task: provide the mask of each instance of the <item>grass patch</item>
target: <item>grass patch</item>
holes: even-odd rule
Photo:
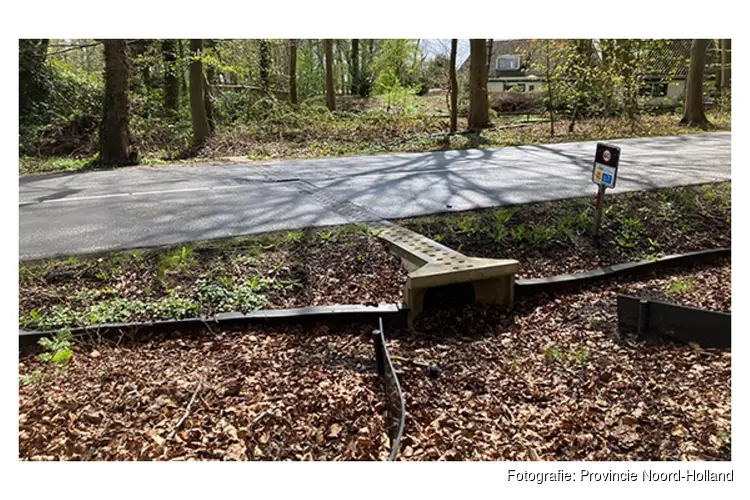
[[[671,296],[678,295],[689,292],[693,290],[695,286],[695,281],[689,278],[679,279],[670,282],[667,288],[667,294]]]
[[[551,344],[544,349],[544,355],[547,360],[554,363],[568,362],[580,365],[584,365],[588,363],[590,356],[588,350],[584,346],[571,351],[566,351],[561,347],[554,344]]]

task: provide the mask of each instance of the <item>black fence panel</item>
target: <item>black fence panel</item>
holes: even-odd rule
[[[392,361],[385,341],[382,318],[379,321],[379,329],[372,332],[378,373],[382,381],[386,405],[386,419],[387,433],[390,440],[391,450],[389,456],[389,461],[393,461],[398,453],[405,426],[405,402],[400,380]]]
[[[635,330],[639,335],[649,333],[658,333],[684,343],[694,342],[705,348],[731,348],[731,314],[727,313],[707,310],[625,295],[617,295],[618,324],[620,328]]]

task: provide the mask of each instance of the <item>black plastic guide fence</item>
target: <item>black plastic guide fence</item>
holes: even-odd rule
[[[731,314],[668,303],[662,301],[619,294],[617,298],[618,324],[621,330],[635,330],[639,336],[649,333],[658,333],[683,343],[689,343],[694,342],[705,348],[720,348],[731,349]]]
[[[384,394],[386,399],[386,422],[388,435],[390,439],[391,449],[388,461],[393,461],[398,452],[405,425],[405,402],[400,382],[385,342],[382,318],[379,318],[379,329],[373,331],[373,340],[375,351],[377,370],[383,383]]]

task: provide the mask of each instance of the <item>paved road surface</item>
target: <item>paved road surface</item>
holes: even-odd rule
[[[590,181],[595,142],[572,143],[488,149],[303,160],[247,165],[154,167],[139,167],[113,171],[21,177],[19,181],[20,257],[24,260],[113,249],[151,246],[313,226],[341,224],[348,221],[330,207],[335,200],[348,200],[386,219],[595,194],[596,188]],[[623,148],[616,192],[726,180],[731,178],[731,145],[730,132],[669,137],[628,139],[611,141]]]

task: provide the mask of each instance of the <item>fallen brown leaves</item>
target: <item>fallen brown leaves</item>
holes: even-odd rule
[[[66,374],[40,365],[33,356],[21,359],[21,375],[41,368],[45,374],[35,385],[21,385],[19,406],[20,454],[24,460],[379,460],[389,451],[387,440],[383,440],[384,410],[379,382],[372,365],[369,338],[349,329],[350,335],[326,334],[326,326],[310,332],[299,328],[168,340],[118,347],[97,346],[95,350],[81,349],[76,353]],[[182,425],[178,424],[192,398],[192,408]]]
[[[424,318],[416,331],[402,335],[390,347],[393,354],[404,359],[407,423],[401,457],[416,460],[726,460],[731,458],[731,352],[669,344],[654,347],[630,338],[619,338],[616,327],[615,297],[623,284],[614,283],[550,300],[540,297],[519,301],[513,319],[501,315],[496,309],[477,305],[454,311],[443,311]],[[434,380],[424,374],[424,363],[439,365],[442,375]]]
[[[731,458],[731,352],[671,344],[657,346],[618,336],[616,325],[615,295],[629,287],[651,287],[682,275],[713,276],[723,265],[654,273],[639,281],[621,279],[576,293],[554,297],[537,296],[519,300],[511,317],[502,308],[476,305],[424,314],[412,330],[389,329],[389,349],[403,372],[407,417],[400,458],[406,460],[727,460]],[[101,345],[77,349],[67,373],[58,373],[29,356],[21,358],[20,375],[43,369],[41,381],[19,387],[19,444],[21,459],[164,460],[375,460],[387,457],[383,394],[375,371],[368,326],[321,327],[251,328],[243,332],[164,339],[117,347]]]
[[[731,265],[728,258],[713,266],[702,266],[698,268],[677,271],[646,281],[633,283],[626,288],[626,292],[633,295],[649,298],[653,298],[683,305],[724,312],[731,312]]]

